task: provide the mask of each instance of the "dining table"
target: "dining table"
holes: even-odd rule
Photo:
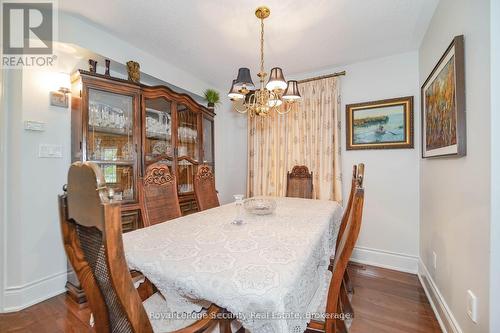
[[[342,214],[342,206],[335,201],[279,197],[275,197],[276,209],[271,215],[240,214],[236,203],[230,203],[123,234],[123,240],[126,260],[130,268],[142,272],[147,279],[152,282],[167,301],[165,311],[173,313],[187,313],[198,312],[213,303],[231,313],[250,332],[302,333],[313,316],[324,310],[325,297],[331,277],[328,267],[330,258],[333,254]],[[232,223],[237,216],[242,217],[241,225]]]

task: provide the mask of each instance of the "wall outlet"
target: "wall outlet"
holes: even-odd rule
[[[433,250],[432,255],[433,255],[432,258],[433,262],[432,260],[434,270],[438,269],[437,268],[437,255]]]
[[[477,298],[471,290],[467,290],[467,313],[471,320],[475,323],[477,323]]]

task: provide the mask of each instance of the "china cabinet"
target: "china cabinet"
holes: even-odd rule
[[[197,166],[203,163],[214,168],[214,112],[198,103],[187,94],[178,93],[165,86],[147,86],[129,81],[80,70],[72,75],[72,161],[93,161],[101,167],[107,185],[115,190],[115,197],[122,201],[122,226],[124,233],[142,227],[142,221],[138,192],[138,186],[146,167],[150,164],[161,160],[166,161],[177,178],[179,199],[182,213],[187,214],[197,211],[193,185],[193,181]],[[67,287],[75,289],[76,281],[74,285]]]
[[[179,94],[164,86],[157,86],[149,87],[143,86],[141,90],[142,102],[142,121],[145,125],[142,132],[143,170],[150,164],[162,160],[166,161],[171,167],[171,171],[177,178],[179,201],[183,215],[198,211],[195,203],[193,182],[197,166],[201,164],[207,164],[214,168],[214,113],[208,109],[200,105],[187,95]]]

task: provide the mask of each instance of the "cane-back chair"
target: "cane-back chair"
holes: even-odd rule
[[[134,286],[125,258],[122,237],[120,202],[114,200],[111,192],[106,188],[104,178],[99,167],[95,164],[88,162],[77,162],[70,167],[66,192],[59,196],[60,223],[65,251],[85,292],[95,322],[94,326],[96,333],[147,333],[160,332],[152,327],[166,327],[166,331],[174,331],[178,333],[198,333],[210,328],[218,323],[216,315],[223,310],[212,304],[203,319],[187,323],[183,329],[168,330],[168,325],[153,325],[147,315],[162,309],[155,306],[164,304],[164,299],[157,293],[148,298],[143,304]],[[230,322],[221,320],[220,327],[222,332],[226,333],[230,332]]]

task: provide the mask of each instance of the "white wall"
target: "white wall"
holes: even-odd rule
[[[418,79],[418,52],[411,52],[311,73],[298,75],[297,78],[313,76],[345,70],[348,75],[341,77],[342,149],[343,190],[345,198],[349,192],[350,183],[349,179],[353,165],[362,162],[366,164],[366,176],[365,180],[366,192],[364,216],[362,228],[353,257],[356,261],[412,272],[417,272],[419,212],[418,208],[419,196],[418,187],[420,143],[420,117]],[[346,151],[345,136],[345,108],[347,104],[414,95],[414,109],[415,149],[368,150]]]
[[[490,195],[490,50],[490,13],[488,0],[441,0],[436,10],[419,50],[420,85],[423,83],[455,35],[465,34],[465,56],[467,143],[467,156],[462,158],[442,158],[421,160],[420,194],[421,198],[420,252],[424,273],[434,287],[434,293],[440,307],[449,318],[447,325],[456,326],[457,331],[468,332],[489,332],[489,307]],[[468,319],[466,312],[466,293],[469,288],[478,298],[479,314],[477,325]],[[433,270],[432,259],[433,250],[437,255],[437,269]]]
[[[231,110],[231,101],[227,98],[225,90],[221,90],[221,94],[222,104],[216,109],[217,129],[215,134],[216,156],[216,186],[219,193],[220,204],[234,201],[233,194],[246,194],[247,166],[247,116],[243,115]]]
[[[5,159],[3,164],[5,175],[5,182],[4,203],[5,213],[3,241],[4,245],[4,265],[3,269],[4,281],[4,306],[8,306],[10,297],[22,283],[22,266],[11,267],[21,259],[21,253],[15,251],[11,252],[11,243],[16,242],[21,243],[22,231],[22,227],[19,222],[21,219],[21,213],[19,208],[22,203],[18,198],[21,198],[20,187],[18,183],[20,180],[20,159],[21,145],[20,130],[21,116],[20,107],[22,99],[22,72],[17,70],[4,71],[5,94],[4,103],[4,118],[7,122],[5,125]],[[9,281],[18,281],[20,282],[9,286]]]
[[[5,232],[0,245],[4,246],[1,254],[5,260],[1,271],[6,280],[2,285],[3,303],[0,311],[15,311],[64,291],[66,264],[58,222],[56,194],[61,193],[61,187],[66,181],[66,176],[70,161],[70,110],[49,106],[49,91],[56,89],[50,84],[57,71],[67,71],[79,61],[85,69],[86,59],[79,59],[79,54],[64,60],[59,57],[61,67],[50,71],[32,69],[31,70],[4,70],[7,94],[5,116],[9,119],[6,128],[7,141],[2,143],[6,149],[7,160],[2,160],[2,171],[6,171],[6,188],[4,202],[6,209],[6,218],[2,220]],[[61,15],[59,36],[64,40],[117,61],[138,60],[141,64],[141,69],[152,76],[198,94],[210,86],[192,74],[179,70],[165,62],[151,56],[84,21],[69,16]],[[230,112],[226,100],[216,111],[215,132],[216,175],[219,193],[222,202],[227,202],[234,193],[244,193],[246,186],[246,117],[238,117]],[[38,159],[38,147],[39,143],[63,144],[63,159]],[[45,132],[29,132],[23,130],[23,120],[34,120],[46,122]]]
[[[69,127],[70,113],[68,109],[53,107],[49,107],[48,91],[53,90],[50,84],[54,76],[52,72],[35,70],[25,71],[16,70],[9,73],[9,107],[7,111],[9,115],[7,202],[6,257],[5,308],[15,307],[19,304],[31,304],[60,292],[65,280],[66,266],[65,257],[61,242],[56,203],[56,195],[61,192],[61,186],[65,181],[65,175],[69,161]],[[64,159],[38,159],[38,143],[61,143],[64,148]],[[28,119],[34,119],[47,123],[46,132],[23,132],[22,121]]]
[[[490,16],[491,22],[491,34],[490,38],[491,42],[491,114],[491,171],[490,169],[492,189],[491,190],[492,195],[491,200],[491,228],[490,232],[491,236],[490,281],[490,332],[500,332],[500,300],[500,205],[497,204],[500,202],[500,171],[500,1],[491,1],[491,12]]]

